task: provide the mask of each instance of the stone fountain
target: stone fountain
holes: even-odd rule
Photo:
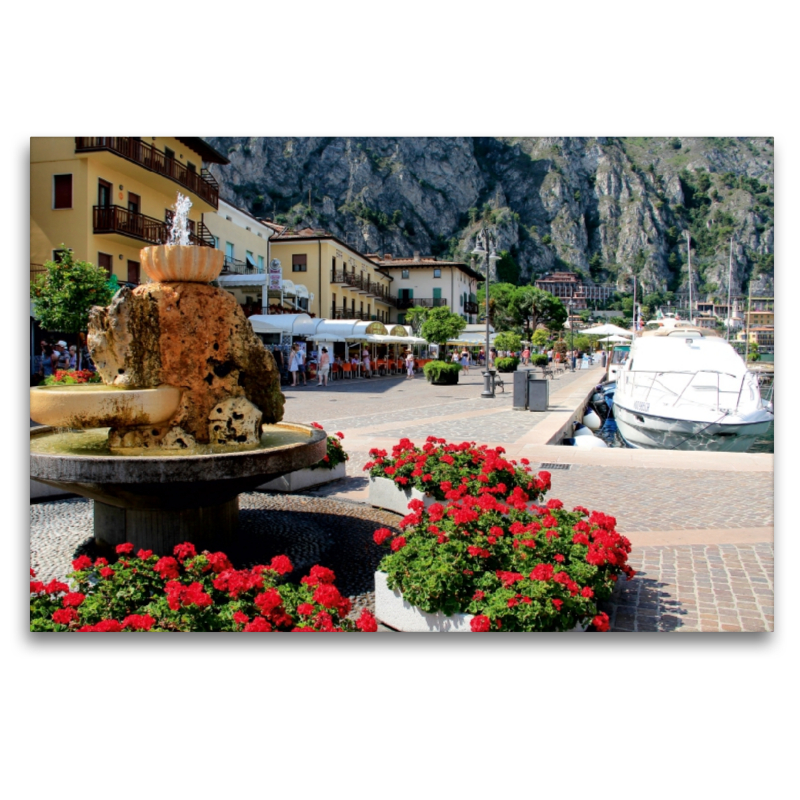
[[[96,543],[106,547],[127,541],[160,554],[169,554],[175,544],[184,541],[216,546],[237,531],[238,495],[279,476],[316,463],[326,454],[326,434],[309,426],[282,422],[284,402],[277,367],[230,293],[207,284],[222,272],[223,252],[189,244],[186,223],[189,201],[179,195],[172,237],[177,243],[145,248],[140,253],[142,267],[153,282],[119,290],[108,308],[93,307],[89,321],[88,346],[104,385],[43,386],[31,389],[31,419],[48,427],[31,430],[31,478],[94,500],[94,532]]]

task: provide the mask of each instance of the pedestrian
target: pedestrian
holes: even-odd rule
[[[77,346],[73,345],[69,347],[69,370],[77,370]]]
[[[299,346],[297,343],[293,343],[291,349],[289,360],[289,372],[292,378],[292,387],[296,387],[298,384],[299,360]]]
[[[553,350],[552,348],[547,350],[548,365],[549,363],[550,365],[553,361],[553,357],[554,355]]]
[[[322,346],[319,358],[318,381],[317,386],[323,386],[327,387],[328,383],[328,378],[330,367],[330,359],[327,348],[327,347]]]
[[[61,339],[57,344],[57,348],[53,353],[58,355],[54,363],[54,368],[65,371],[69,369],[69,352],[67,343]]]
[[[405,358],[407,373],[407,379],[413,379],[414,375],[414,357],[412,352],[408,351]]]
[[[366,378],[371,378],[371,364],[369,352],[365,349],[362,354],[363,368],[362,376]]]
[[[304,347],[298,346],[298,373],[301,378],[302,376],[303,385],[306,386],[307,385],[306,376],[306,353]]]
[[[526,346],[521,355],[522,357],[523,365],[528,366],[530,361],[530,347]]]
[[[606,368],[607,358],[607,354],[605,350],[603,350],[601,356],[601,364],[602,368]]]
[[[465,347],[461,353],[461,365],[463,370],[467,375],[469,372],[469,354]]]

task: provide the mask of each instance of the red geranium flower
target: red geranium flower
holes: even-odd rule
[[[116,546],[116,553],[120,555],[129,554],[133,552],[134,546],[132,543],[124,543]]]
[[[355,625],[363,632],[377,632],[377,622],[374,616],[365,607]]]
[[[283,555],[279,555],[274,557],[270,563],[270,569],[280,574],[285,574],[289,573],[293,570],[293,566],[287,556]]]
[[[256,617],[253,621],[245,625],[242,632],[268,632],[272,631],[271,625],[262,617]]]
[[[491,626],[491,622],[487,616],[483,615],[477,615],[470,621],[470,627],[473,632],[488,632]]]
[[[236,611],[233,615],[233,619],[236,624],[244,625],[249,622],[249,617],[241,611]]]
[[[191,542],[186,542],[175,546],[173,552],[176,557],[182,562],[188,558],[196,557],[196,551],[194,546]]]
[[[595,616],[592,622],[595,628],[599,631],[608,631],[610,626],[609,623],[609,619],[608,615],[604,612],[600,612],[597,616]]]
[[[150,557],[154,552],[151,550],[140,549],[136,554],[139,559],[144,560]]]
[[[139,631],[149,631],[155,623],[155,619],[150,614],[138,615],[134,614],[124,618],[121,623],[123,628],[127,627]]]
[[[163,557],[154,565],[153,569],[165,580],[179,578],[179,573],[178,564],[174,557]]]
[[[55,611],[52,616],[53,621],[62,625],[69,625],[69,623],[79,618],[77,611],[73,608],[62,608]]]
[[[72,565],[74,570],[79,571],[89,569],[92,567],[92,561],[87,555],[83,555],[78,558],[72,561]]]
[[[390,543],[391,551],[396,552],[403,548],[406,544],[406,539],[402,536],[397,536],[392,539]]]

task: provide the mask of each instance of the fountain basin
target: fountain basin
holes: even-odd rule
[[[34,387],[30,389],[30,418],[36,422],[48,426],[77,429],[155,425],[171,419],[178,409],[181,397],[180,389],[167,385],[143,389],[130,389],[99,384],[59,385]]]
[[[271,431],[293,435],[294,441],[278,445],[226,447],[224,452],[204,452],[186,455],[181,450],[160,454],[124,455],[101,451],[96,455],[79,454],[60,447],[48,452],[48,437],[65,436],[49,428],[31,429],[30,476],[35,480],[94,500],[94,536],[99,546],[111,546],[130,541],[138,548],[150,549],[161,555],[170,555],[175,544],[190,541],[200,546],[222,549],[224,542],[236,534],[238,518],[238,494],[254,489],[266,481],[318,462],[326,455],[327,439],[324,431],[302,424],[284,422],[262,427],[266,437]]]
[[[152,280],[162,282],[191,282],[208,283],[216,279],[222,271],[225,253],[212,247],[176,245],[159,245],[140,249],[141,266]]]

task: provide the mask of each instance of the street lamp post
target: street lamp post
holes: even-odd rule
[[[575,371],[575,360],[573,342],[573,321],[572,316],[573,302],[571,298],[568,303],[568,315],[570,330],[570,359],[571,371]]]
[[[495,386],[494,379],[496,370],[490,369],[490,340],[489,287],[491,265],[499,259],[496,252],[496,232],[483,226],[477,236],[476,245],[471,254],[482,257],[485,268],[485,305],[486,327],[485,370],[483,374],[484,380],[484,390],[480,395],[484,398],[495,398]]]

